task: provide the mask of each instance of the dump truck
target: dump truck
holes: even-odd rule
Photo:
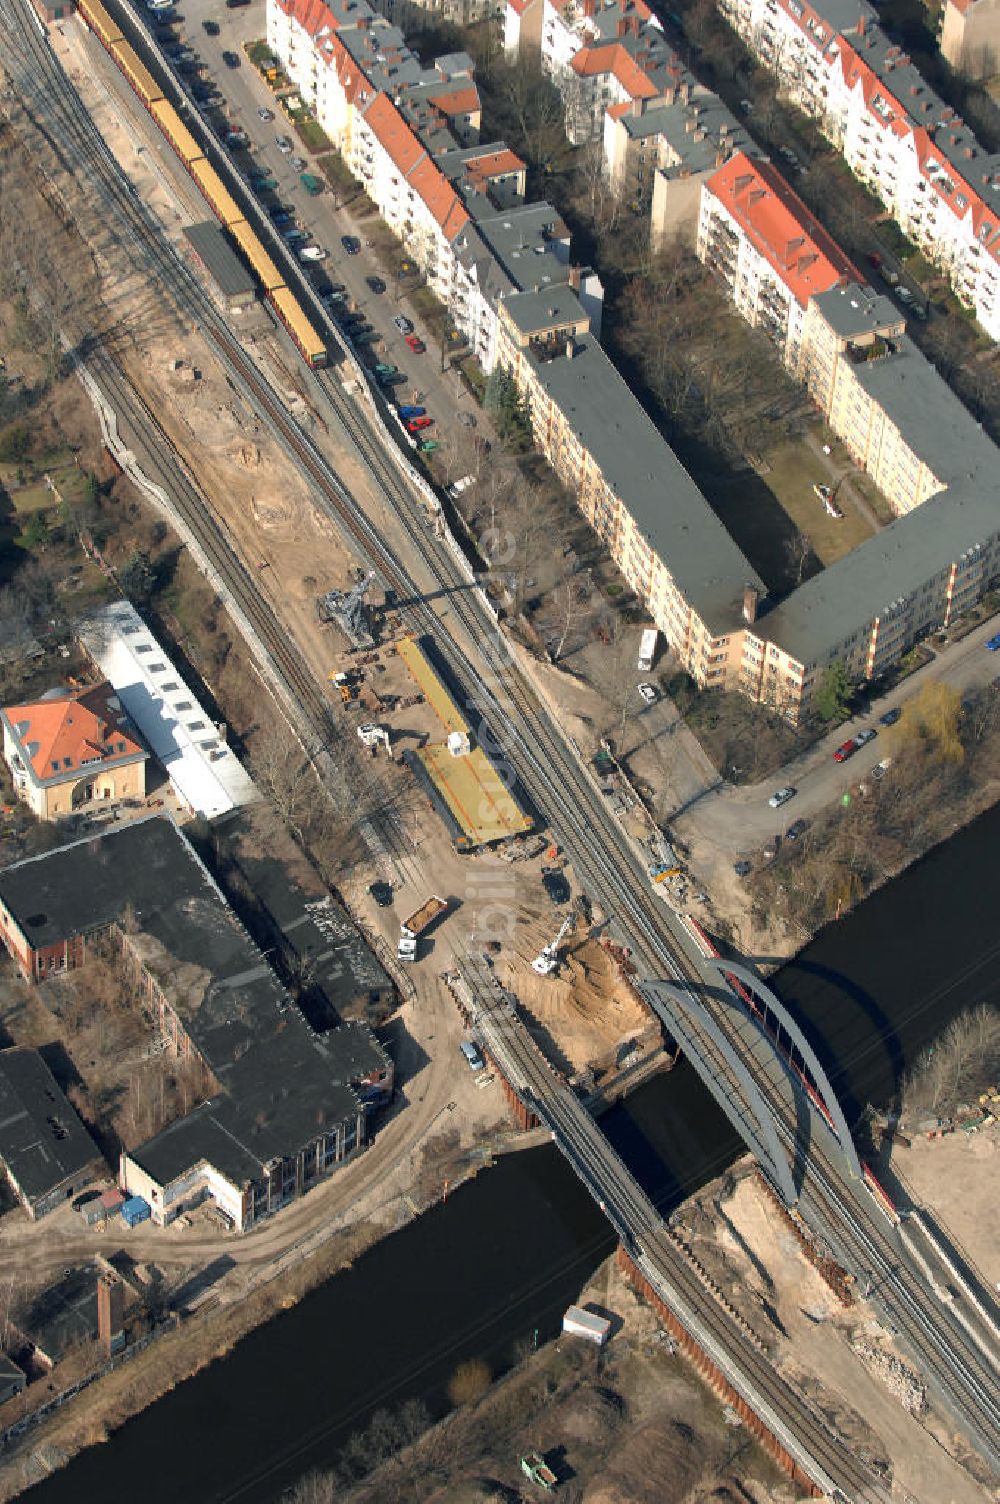
[[[323,179],[307,172],[300,173],[300,182],[309,195],[314,196],[321,194],[324,189],[324,184]]]
[[[448,901],[432,895],[415,911],[408,918],[401,922],[399,939],[397,947],[397,959],[410,962],[417,960],[418,940],[448,908]]]
[[[538,1452],[531,1452],[521,1457],[521,1469],[528,1478],[546,1491],[552,1491],[556,1488],[558,1481],[554,1472],[546,1463],[543,1457]]]

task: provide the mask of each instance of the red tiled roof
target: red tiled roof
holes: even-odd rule
[[[443,115],[450,116],[461,114],[475,114],[481,111],[481,102],[478,89],[473,85],[460,88],[451,93],[434,93],[431,97],[431,102]]]
[[[583,47],[574,55],[570,67],[581,77],[591,77],[609,73],[627,90],[631,98],[653,98],[657,92],[656,88],[627,50],[616,41],[593,47]]]
[[[435,221],[450,241],[469,221],[470,217],[462,205],[453,187],[429,158],[424,157],[408,175],[408,181],[425,204]]]
[[[849,258],[826,232],[772,164],[752,160],[741,151],[709,178],[707,187],[740,226],[758,252],[767,260],[800,305],[804,307],[811,296],[827,291],[844,279],[863,280]]]
[[[70,781],[80,778],[83,766],[90,770],[102,764],[145,755],[144,749],[130,733],[130,724],[119,707],[109,704],[115,692],[109,683],[105,682],[59,698],[6,707],[3,712],[17,739],[22,756],[26,757],[39,780],[59,779]]]
[[[401,173],[406,177],[426,153],[415,134],[385,93],[377,93],[364,112],[364,119]]]
[[[526,163],[509,148],[501,151],[486,154],[469,160],[465,166],[466,177],[473,183],[485,182],[497,177],[525,171]]]

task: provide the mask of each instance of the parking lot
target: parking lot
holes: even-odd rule
[[[360,196],[343,207],[329,190],[311,194],[301,178],[324,181],[315,161],[319,154],[304,145],[273,92],[246,55],[245,45],[264,36],[265,18],[261,0],[233,9],[218,0],[189,0],[180,11],[146,14],[169,61],[180,70],[192,107],[228,141],[232,161],[284,240],[287,252],[322,297],[329,319],[360,356],[365,349],[397,406],[413,409],[400,421],[418,426],[408,434],[416,447],[436,448],[441,415],[447,415],[446,427],[460,421],[466,428],[479,425],[480,409],[455,370],[442,371],[439,345],[408,300],[420,280],[415,274],[399,277],[383,268],[366,236],[365,221],[351,213],[365,202]]]

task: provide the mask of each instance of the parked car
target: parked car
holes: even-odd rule
[[[298,252],[301,261],[306,262],[319,262],[325,260],[328,254],[326,250],[318,246],[312,245],[305,247]]]
[[[306,166],[306,160],[298,156],[292,156],[290,163],[292,169],[301,173]]]
[[[414,353],[423,353],[426,347],[420,338],[414,334],[410,334],[405,337],[405,342],[409,349]]]
[[[376,295],[381,295],[385,293],[386,289],[386,284],[383,279],[377,276],[370,276],[366,278],[366,283],[371,292]]]
[[[898,707],[892,707],[880,717],[880,724],[887,727],[894,725],[900,718],[902,714],[902,710]]]
[[[856,734],[854,740],[858,748],[866,745],[876,738],[878,732],[873,728],[867,728]]]
[[[638,687],[638,692],[646,705],[651,705],[657,700],[657,692],[654,686],[648,683],[641,683]]]
[[[741,859],[734,863],[734,870],[737,876],[742,877],[749,876],[752,871],[752,864],[749,860]]]
[[[789,826],[785,837],[790,841],[797,841],[805,832],[808,827],[808,822],[804,819],[798,819]]]
[[[403,315],[399,315],[393,318],[393,323],[397,330],[405,336],[414,333],[414,326],[412,322]]]
[[[262,106],[258,108],[257,113],[259,119],[265,122],[271,122],[274,118],[274,112],[266,107]]]
[[[202,27],[207,35],[214,37],[220,35],[220,28],[217,22],[207,19],[202,22]]]
[[[378,906],[383,908],[391,906],[393,899],[393,890],[391,884],[385,881],[378,880],[369,885],[368,891]]]
[[[884,777],[892,762],[891,756],[883,759],[872,768],[871,773],[872,780],[881,781]]]
[[[771,837],[763,849],[763,855],[766,861],[773,861],[776,856],[782,839],[778,833]]]
[[[557,869],[545,869],[542,875],[543,886],[551,902],[556,905],[561,905],[567,903],[570,897],[570,889],[568,881],[562,872]]]
[[[796,793],[796,788],[789,786],[785,786],[776,791],[769,799],[769,805],[773,808],[778,808],[794,797]]]
[[[432,426],[433,419],[425,415],[407,421],[406,426],[408,430],[412,435]]]
[[[994,652],[1000,649],[1000,634],[997,634],[987,640],[985,645],[987,650],[991,652]]]
[[[475,1042],[470,1040],[463,1040],[460,1045],[462,1055],[473,1072],[483,1071],[485,1065],[485,1060]]]
[[[834,752],[833,757],[836,762],[841,763],[849,759],[858,749],[858,744],[856,740],[852,738],[842,743]]]
[[[357,237],[349,235],[345,235],[341,237],[341,245],[348,255],[356,255],[360,253],[361,245],[360,241]]]
[[[287,155],[292,152],[292,143],[288,137],[278,134],[275,138],[275,144],[277,148],[282,154]]]
[[[231,69],[236,69],[240,67],[240,60],[238,54],[226,49],[222,54],[225,65]]]
[[[282,231],[282,239],[289,245],[295,247],[307,239],[305,232],[295,227]]]

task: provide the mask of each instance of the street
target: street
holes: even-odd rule
[[[438,336],[424,326],[419,314],[408,302],[405,289],[365,246],[365,225],[354,218],[349,207],[337,208],[331,191],[311,197],[302,186],[292,159],[305,158],[307,171],[316,172],[314,156],[301,141],[270,90],[242,51],[244,44],[265,35],[264,7],[260,0],[231,11],[217,0],[190,0],[184,7],[183,22],[174,28],[180,40],[198,54],[226,102],[225,118],[248,135],[254,168],[277,180],[276,199],[294,209],[297,222],[312,241],[330,253],[316,268],[334,283],[343,285],[353,305],[361,311],[379,334],[379,357],[406,373],[408,383],[395,389],[399,401],[419,401],[435,420],[435,429],[457,425],[459,410],[479,424],[482,412],[455,370],[442,371]],[[401,312],[412,322],[427,348],[421,355],[412,353],[391,320]],[[357,236],[362,246],[359,255],[348,255],[340,242],[344,235]],[[378,275],[386,284],[385,294],[373,294],[365,279]],[[286,136],[294,145],[291,153],[281,153],[276,144],[276,136]],[[238,68],[227,67],[222,53],[235,52],[241,60]],[[204,20],[217,22],[220,35],[211,37],[201,27]],[[262,107],[274,112],[275,119],[262,122],[257,113]],[[234,154],[237,165],[247,160],[247,151]]]

